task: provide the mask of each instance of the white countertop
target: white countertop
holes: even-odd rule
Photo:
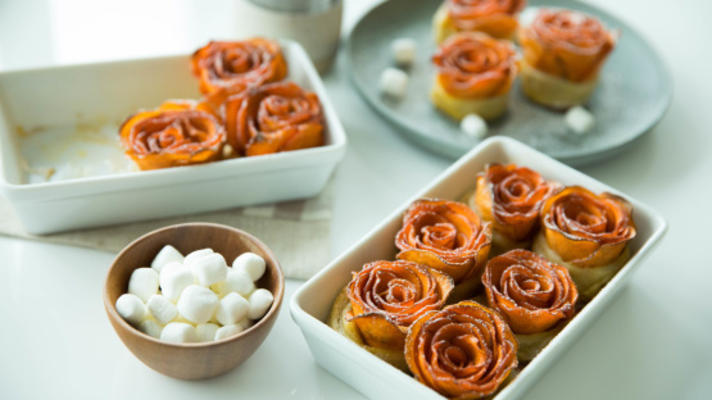
[[[584,172],[653,206],[670,224],[668,235],[636,274],[631,283],[584,336],[542,378],[526,397],[533,399],[567,398],[588,399],[613,398],[712,398],[712,307],[709,302],[712,272],[707,241],[712,231],[712,156],[712,113],[708,104],[712,89],[710,48],[712,3],[705,0],[677,2],[666,0],[598,0],[593,2],[624,18],[645,35],[663,55],[672,72],[676,89],[672,106],[659,125],[628,152],[601,165],[583,168]],[[176,399],[293,398],[362,398],[358,393],[315,365],[301,333],[288,314],[288,302],[300,282],[290,280],[277,325],[260,349],[244,365],[222,377],[202,382],[184,382],[165,377],[144,366],[126,350],[110,327],[101,303],[101,288],[112,254],[0,237],[0,320],[0,398],[171,398]],[[0,5],[0,70],[191,51],[212,37],[235,37],[239,32],[236,0],[215,1],[210,9],[187,0],[99,2],[90,0],[1,0]],[[347,80],[342,61],[324,80],[349,136],[348,154],[334,176],[333,256],[340,253],[445,168],[450,161],[430,154],[406,140],[362,102]],[[345,25],[349,26],[373,1],[347,0]]]

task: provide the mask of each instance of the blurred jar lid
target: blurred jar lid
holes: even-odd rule
[[[289,13],[315,13],[327,11],[342,1],[343,0],[247,0],[250,2],[259,6],[277,11]]]

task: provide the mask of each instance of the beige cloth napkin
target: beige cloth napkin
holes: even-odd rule
[[[4,235],[45,242],[77,246],[112,252],[117,252],[133,240],[147,232],[169,225],[186,222],[208,222],[219,223],[235,227],[251,233],[271,248],[279,260],[286,278],[308,279],[329,262],[331,206],[330,184],[326,189],[318,196],[312,199],[291,201],[269,205],[240,208],[180,217],[174,217],[156,220],[131,223],[121,225],[45,235],[34,235],[26,233],[7,199],[0,195],[0,235]]]

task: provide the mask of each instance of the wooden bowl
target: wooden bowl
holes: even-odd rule
[[[108,272],[103,292],[104,306],[111,324],[122,341],[135,356],[149,367],[163,374],[180,379],[202,379],[220,375],[236,367],[250,357],[263,341],[273,326],[281,305],[284,289],[284,278],[277,260],[269,248],[253,236],[241,230],[222,225],[206,223],[185,223],[166,227],[146,234],[128,245],[117,255]],[[115,307],[116,300],[121,294],[126,293],[130,276],[134,269],[150,265],[157,252],[166,244],[171,244],[184,255],[195,250],[208,247],[223,255],[229,262],[242,253],[250,251],[262,256],[266,262],[266,271],[263,277],[255,283],[257,287],[269,289],[274,294],[274,301],[267,313],[253,325],[239,334],[218,341],[180,344],[164,342],[143,333],[124,320],[118,313]]]

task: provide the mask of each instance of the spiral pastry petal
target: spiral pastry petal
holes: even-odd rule
[[[324,120],[321,105],[315,93],[306,91],[293,82],[278,82],[250,89],[238,95],[229,97],[221,108],[225,119],[228,139],[232,147],[242,154],[249,156],[268,154],[324,145]]]
[[[397,258],[427,265],[451,276],[457,284],[474,276],[483,267],[490,249],[491,237],[491,227],[489,223],[482,223],[477,214],[463,203],[444,200],[421,199],[414,202],[405,213],[402,227],[396,236],[395,243],[400,251]]]
[[[538,173],[528,168],[511,164],[507,165],[493,164],[487,166],[485,171],[477,175],[476,192],[469,198],[469,205],[486,221],[492,221],[496,244],[497,234],[505,236],[502,241],[519,242],[531,239],[534,234],[539,222],[539,213],[544,201],[559,189],[560,185],[547,181]],[[501,243],[500,247],[504,248],[509,247]]]
[[[518,364],[516,356],[518,345],[511,330],[503,318],[492,310],[472,301],[465,301],[446,307],[440,311],[431,311],[422,316],[409,328],[405,345],[405,356],[408,367],[418,380],[448,398],[467,399],[477,399],[494,393]]]
[[[517,20],[517,15],[526,5],[526,0],[446,0],[435,15],[434,22],[436,33],[436,41],[440,42],[456,32],[482,32],[496,38],[507,39],[512,37],[518,25]]]
[[[520,334],[529,334],[543,332],[553,327],[558,323],[572,317],[575,311],[575,304],[578,298],[578,291],[566,268],[550,262],[537,254],[526,250],[516,249],[488,260],[482,279],[489,305],[500,312],[514,332]]]
[[[566,262],[581,267],[596,267],[613,261],[621,254],[628,241],[635,237],[636,230],[632,217],[632,207],[627,201],[618,196],[607,193],[596,195],[581,186],[568,187],[545,201],[541,211],[541,219],[547,244]]]
[[[141,170],[146,170],[201,163],[217,159],[226,139],[226,133],[220,120],[213,113],[212,108],[205,104],[188,101],[180,102],[168,101],[155,110],[138,112],[126,119],[119,129],[121,142],[127,153],[137,164]]]
[[[248,88],[284,79],[287,73],[287,65],[277,42],[261,38],[254,38],[249,40],[232,42],[218,41],[212,41],[195,52],[191,57],[192,72],[200,80],[200,92],[206,95],[217,98],[213,103],[218,104],[228,95],[240,93]]]
[[[597,19],[578,12],[567,10],[550,10],[544,9],[539,12],[530,26],[521,29],[519,33],[519,41],[522,47],[526,63],[538,70],[570,81],[581,82],[593,79],[597,74],[602,64],[615,45],[615,36],[604,27]]]
[[[420,316],[428,311],[439,309],[445,302],[454,286],[452,278],[435,270],[407,261],[377,261],[364,265],[362,270],[354,275],[347,287],[347,293],[352,309],[353,321],[358,327],[366,343],[371,346],[402,350],[407,328]]]

